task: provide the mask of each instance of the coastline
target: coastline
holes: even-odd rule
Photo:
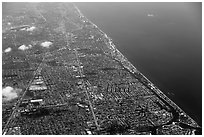
[[[116,47],[112,41],[113,40],[109,37],[108,37],[106,33],[104,32],[96,25],[91,21],[84,16],[75,4],[73,4],[74,6],[77,10],[81,19],[81,17],[85,19],[85,21],[89,22],[93,27],[97,28],[104,38],[103,37],[104,41],[110,50],[111,57],[116,60],[122,63],[123,67],[127,69],[130,73],[134,75],[137,74],[141,75],[143,79],[144,79],[146,83],[147,81],[147,85],[146,86],[151,89],[153,93],[154,93],[164,100],[176,111],[180,114],[187,116],[188,118],[192,123],[187,125],[191,126],[195,128],[202,128],[188,115],[177,105],[168,97],[158,88],[146,77],[138,70],[136,68],[132,63],[128,61],[128,60]],[[107,42],[106,43],[106,38],[109,41]],[[105,53],[104,51],[104,53],[109,55],[109,53]]]

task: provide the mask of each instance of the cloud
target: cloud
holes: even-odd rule
[[[26,50],[32,47],[32,45],[27,45],[29,46],[23,45],[22,45],[17,49],[22,50]]]
[[[9,86],[8,86],[4,88],[3,87],[2,94],[2,100],[5,101],[9,101],[18,97],[17,91],[18,93],[19,89],[15,89]]]
[[[27,31],[32,31],[37,27],[31,26],[33,27],[27,28]]]
[[[154,17],[156,15],[152,14],[147,14],[148,17]]]
[[[44,47],[49,48],[50,45],[52,45],[52,42],[46,41],[40,44],[42,45],[40,46]]]
[[[8,48],[3,51],[6,52],[6,53],[11,51],[12,50],[9,46]]]
[[[32,31],[37,28],[34,26],[27,28],[23,28],[20,30],[30,31]]]

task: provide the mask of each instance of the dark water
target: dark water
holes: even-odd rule
[[[75,3],[84,15],[94,23],[108,35],[112,38],[116,46],[129,60],[132,64],[159,88],[199,124],[202,125],[202,27],[202,14],[201,3]]]

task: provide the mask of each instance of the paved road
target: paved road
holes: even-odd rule
[[[97,128],[98,131],[100,129],[98,124],[97,119],[95,115],[91,101],[89,95],[88,90],[91,89],[92,86],[91,85],[89,82],[90,81],[83,81],[83,88],[86,94],[87,98],[89,102],[89,107],[90,105],[91,110],[94,120],[95,124]],[[75,49],[74,48],[75,55],[76,53],[76,58],[78,63],[79,73],[80,71],[80,76],[83,77],[84,76],[83,73],[83,68],[80,67],[80,63],[77,50]]]

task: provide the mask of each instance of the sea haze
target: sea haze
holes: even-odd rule
[[[201,3],[139,3],[75,3],[84,15],[101,29],[109,36],[112,38],[116,46],[128,59],[133,65],[149,79],[190,116],[200,125],[202,125],[202,18],[202,12]]]

